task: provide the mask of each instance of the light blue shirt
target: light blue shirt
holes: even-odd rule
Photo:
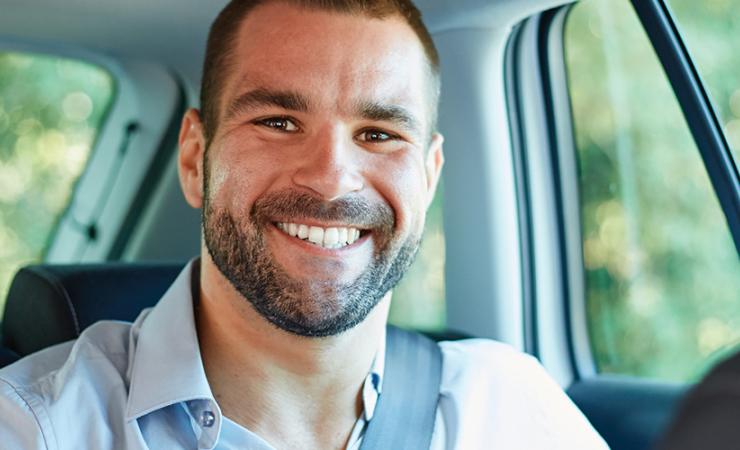
[[[187,266],[156,306],[143,312],[134,323],[106,321],[96,323],[84,331],[78,340],[46,349],[0,370],[0,447],[4,450],[43,449],[47,450],[242,449],[275,449],[259,436],[223,416],[211,392],[201,360],[193,311],[193,297],[191,293],[191,265]],[[606,449],[605,444],[584,417],[534,359],[494,341],[474,339],[440,344],[443,355],[442,382],[431,449],[489,449],[493,442],[501,449]],[[348,449],[357,450],[382,388],[384,346],[380,345],[374,364],[363,385],[364,410],[353,429]]]

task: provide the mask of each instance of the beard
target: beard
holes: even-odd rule
[[[413,262],[419,248],[421,236],[413,234],[402,240],[395,235],[395,217],[389,205],[380,202],[372,204],[358,195],[352,195],[328,203],[306,193],[290,190],[285,190],[260,197],[246,217],[236,217],[225,209],[213,206],[206,191],[203,212],[204,241],[214,264],[234,288],[264,318],[278,328],[300,336],[321,337],[337,335],[360,324],[389,291],[394,288]],[[363,230],[371,230],[376,247],[370,264],[354,281],[344,282],[328,279],[315,280],[292,277],[274,259],[265,243],[266,228],[273,226],[270,219],[275,217],[291,217],[329,222],[350,223]]]

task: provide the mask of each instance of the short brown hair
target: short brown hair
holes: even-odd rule
[[[251,10],[260,5],[274,0],[231,0],[217,17],[211,26],[208,38],[201,85],[200,99],[205,138],[208,144],[213,137],[217,126],[223,74],[228,72],[229,63],[234,47],[233,43],[240,25]],[[436,111],[439,87],[439,57],[431,36],[421,19],[421,13],[410,0],[278,0],[286,3],[312,9],[359,15],[380,19],[392,16],[401,16],[413,30],[419,39],[428,60],[432,83],[431,102],[431,132],[436,127]]]

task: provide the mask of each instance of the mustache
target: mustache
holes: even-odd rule
[[[312,219],[319,221],[347,223],[362,229],[372,229],[382,233],[391,234],[395,227],[395,215],[391,207],[386,202],[372,202],[357,194],[350,194],[334,201],[325,201],[308,193],[288,189],[268,194],[257,200],[253,206],[251,213],[253,220],[257,223],[263,223],[277,218],[293,220],[298,219]]]

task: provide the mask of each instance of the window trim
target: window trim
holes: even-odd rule
[[[120,94],[110,113],[108,122],[103,126],[96,150],[96,158],[91,160],[75,191],[69,208],[63,218],[45,257],[49,262],[91,262],[120,259],[131,236],[133,219],[139,218],[141,214],[139,197],[153,187],[143,185],[152,171],[161,174],[161,161],[174,153],[175,146],[164,147],[174,122],[178,124],[184,104],[183,90],[180,83],[168,70],[161,66],[122,58],[114,61],[112,74],[118,79]],[[87,233],[92,228],[96,233]]]
[[[557,223],[562,273],[562,279],[564,317],[567,322],[564,328],[568,346],[568,356],[574,380],[596,375],[596,364],[590,341],[587,322],[581,212],[580,186],[578,179],[578,159],[565,60],[564,31],[568,16],[575,3],[543,12],[539,32],[539,47],[540,67],[547,113],[555,182],[554,198],[557,203]]]
[[[513,116],[511,134],[520,167],[515,166],[519,204],[519,219],[523,243],[520,247],[522,266],[522,283],[532,297],[524,297],[524,324],[532,327],[526,337],[534,341],[528,343],[526,350],[538,358],[561,385],[568,386],[582,374],[595,372],[585,327],[582,332],[572,326],[570,316],[584,310],[570,307],[567,300],[574,295],[583,298],[581,238],[577,180],[564,178],[561,172],[575,173],[576,169],[568,93],[565,81],[565,68],[550,52],[562,45],[562,33],[558,33],[554,22],[563,22],[567,5],[528,18],[512,33],[510,48],[507,71],[508,82],[507,101]],[[578,339],[582,363],[578,362],[571,343]],[[570,148],[570,156],[563,150]],[[555,103],[550,99],[555,94]]]
[[[523,141],[526,131],[524,127],[520,105],[522,101],[521,97],[522,71],[518,59],[522,51],[522,36],[524,24],[520,23],[513,28],[505,50],[504,77],[507,109],[511,138],[511,148],[516,197],[519,240],[522,313],[523,350],[531,355],[539,355],[538,337],[535,319],[537,314],[535,298],[536,292],[536,280],[533,268],[534,252],[532,245],[533,239],[532,220],[531,216],[528,163]]]
[[[177,82],[178,91],[175,104],[169,124],[156,147],[155,152],[138,188],[132,199],[131,204],[109,249],[105,260],[118,260],[122,259],[133,237],[136,227],[144,215],[149,200],[156,190],[157,183],[161,181],[173,155],[177,153],[180,124],[179,118],[183,115],[186,109],[186,96],[182,83]]]

